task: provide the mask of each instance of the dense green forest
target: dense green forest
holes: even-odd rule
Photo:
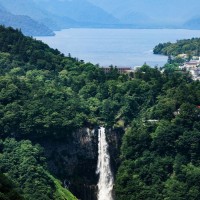
[[[130,128],[128,128],[124,136],[121,151],[121,156],[122,162],[117,174],[116,187],[117,199],[121,200],[132,199],[130,200],[143,199],[147,199],[152,200],[156,199],[163,200],[163,199],[170,200],[177,199],[181,200],[196,199],[200,199],[200,189],[199,185],[200,175],[200,158],[199,154],[200,146],[200,108],[196,106],[200,104],[200,82],[192,82],[186,77],[176,74],[171,74],[166,80],[162,86],[161,93],[158,95],[155,103],[152,107],[142,111],[140,116],[133,120]]]
[[[16,188],[21,191],[20,195],[23,195],[24,199],[35,200],[35,199],[48,200],[52,199],[65,200],[75,200],[76,198],[71,195],[67,190],[62,187],[60,182],[51,175],[48,172],[45,160],[41,146],[37,145],[32,145],[30,141],[26,140],[17,141],[14,139],[9,138],[0,142],[1,150],[1,156],[0,154],[1,162],[1,168],[0,166],[1,173],[5,173],[13,182]],[[16,197],[13,199],[17,199]]]
[[[0,173],[0,199],[3,200],[24,200],[20,194],[20,192],[16,190],[16,187],[11,180],[8,179],[4,174]]]
[[[69,138],[74,131],[82,127],[94,127],[100,124],[110,128],[121,128],[125,130],[122,143],[120,159],[121,163],[116,177],[115,188],[117,200],[159,199],[172,200],[194,200],[200,198],[200,159],[199,155],[200,145],[200,127],[199,123],[200,109],[200,85],[199,81],[194,82],[187,73],[183,74],[167,69],[162,73],[157,69],[144,65],[134,73],[133,77],[123,74],[119,74],[115,68],[111,67],[110,73],[106,73],[97,65],[86,63],[75,58],[67,57],[58,51],[50,48],[45,44],[30,37],[25,37],[22,33],[11,28],[5,28],[0,26],[0,135],[1,139],[0,146],[0,167],[1,179],[10,190],[16,195],[21,194],[19,198],[44,200],[55,199],[75,199],[49,171],[43,149],[36,141],[49,139]],[[7,192],[0,186],[0,194],[5,199],[12,199]]]
[[[200,38],[194,38],[190,39],[179,40],[175,43],[169,43],[171,42],[165,43],[161,43],[156,46],[153,51],[155,55],[156,54],[171,55],[176,56],[180,54],[188,54],[190,56],[199,56],[200,54]]]

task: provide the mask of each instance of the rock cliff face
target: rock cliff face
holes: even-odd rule
[[[120,128],[115,128],[117,129],[109,129],[107,132],[107,140],[109,144],[109,149],[111,161],[111,166],[114,176],[115,176],[120,163],[119,154],[120,156],[120,150],[123,134],[124,136],[124,129]]]
[[[64,185],[78,198],[82,200],[96,200],[97,188],[98,177],[95,172],[96,172],[97,163],[98,155],[98,128],[92,129],[87,128],[83,128],[71,134],[68,137],[56,140],[50,139],[44,140],[39,143],[44,147],[46,156],[48,160],[48,166],[50,170],[55,175],[61,180],[62,180]],[[118,167],[119,161],[119,152],[123,130],[107,130],[107,138],[109,145],[109,150],[111,158],[111,164],[113,172],[115,173]]]

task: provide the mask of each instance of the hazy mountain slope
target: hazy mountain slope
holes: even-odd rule
[[[37,2],[40,7],[45,8],[47,11],[52,13],[56,15],[62,16],[69,17],[73,19],[81,24],[114,24],[118,23],[118,20],[110,14],[101,8],[92,4],[86,0],[61,0],[63,1],[57,0],[52,1],[50,0],[34,0],[34,2]]]
[[[48,27],[53,30],[57,30],[65,28],[78,27],[112,27],[147,28],[180,28],[199,29],[200,27],[198,18],[199,12],[200,2],[196,0],[186,1],[188,0],[176,0],[175,2],[171,0],[128,0],[124,1],[120,0],[100,0],[53,0],[5,0],[0,0],[3,10],[6,10],[16,16],[14,17],[7,13],[1,13],[0,23],[7,22],[8,25],[19,28],[18,23],[26,35],[33,34],[24,29],[29,24],[28,30],[30,27],[34,27],[35,31],[34,35],[42,35],[38,30],[49,33]],[[29,16],[30,18],[20,16],[22,15]],[[44,31],[41,27],[47,30]],[[46,27],[42,26],[43,23]]]
[[[119,0],[115,0],[114,4],[112,0],[88,0],[98,6],[99,6],[112,14],[116,17],[120,19],[124,23],[136,23],[136,22],[140,23],[140,18],[139,21],[137,15],[144,17],[144,16],[148,17],[147,23],[148,25],[150,21],[152,24],[171,25],[180,25],[182,24],[199,13],[200,2],[197,0],[193,0],[189,1],[185,0],[175,0],[177,1],[169,0],[132,0],[125,0],[127,1]]]
[[[5,11],[7,10],[0,4],[0,10]]]
[[[195,17],[191,19],[186,22],[183,26],[183,27],[191,29],[200,29],[200,17]]]
[[[14,14],[19,15],[26,15],[37,21],[44,24],[50,28],[54,30],[62,28],[66,28],[71,26],[75,24],[76,22],[73,20],[69,18],[65,17],[61,17],[54,15],[51,13],[50,13],[43,8],[39,7],[34,1],[30,0],[20,0],[12,1],[14,0],[9,0],[3,1],[5,0],[0,0],[0,3],[9,11]]]
[[[110,14],[103,10],[103,9],[96,6],[86,0],[61,0],[63,1],[57,0],[52,1],[50,0],[15,0],[17,1],[9,0],[0,0],[0,3],[9,11],[14,14],[19,15],[25,15],[29,16],[33,19],[38,21],[44,24],[54,30],[61,29],[61,28],[78,27],[98,26],[110,24],[114,24],[118,23],[118,20]]]
[[[15,0],[17,1],[9,0],[0,0],[1,3],[6,9],[14,14],[20,14],[27,15],[35,19],[39,19],[38,20],[43,18],[48,17],[48,13],[46,13],[38,7],[35,3],[30,0]]]
[[[5,8],[0,4],[0,24],[3,25],[7,26],[11,26],[15,28],[21,29],[24,34],[27,35],[41,36],[44,35],[52,35],[54,34],[53,31],[52,31],[44,25],[37,22],[30,18],[31,17],[20,15],[14,15],[9,12],[7,12]]]

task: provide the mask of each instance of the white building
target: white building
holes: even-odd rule
[[[200,80],[200,59],[196,60],[192,60],[188,62],[185,62],[183,66],[179,66],[180,69],[183,70],[189,71],[191,73],[193,80]]]

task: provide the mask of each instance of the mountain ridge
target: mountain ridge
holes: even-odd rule
[[[5,13],[1,14],[2,18],[6,16],[6,21],[10,22],[8,25],[18,29],[19,25],[26,35],[28,31],[24,31],[25,28],[34,26],[37,31],[27,34],[30,35],[38,35],[37,32],[41,35],[54,35],[50,30],[55,31],[68,28],[159,28],[200,29],[200,21],[198,8],[200,7],[200,3],[196,0],[192,0],[189,2],[185,0],[178,0],[175,2],[164,0],[160,1],[156,0],[149,0],[133,1],[129,0],[125,1],[120,0],[116,0],[114,4],[112,0],[56,0],[52,1],[48,0],[17,0],[15,1],[11,0],[3,1],[5,0],[0,0],[0,4],[2,5],[2,9],[13,15],[12,17]],[[47,30],[42,30],[42,28]]]
[[[21,30],[25,35],[29,36],[33,35],[38,36],[42,36],[46,35],[53,36],[54,34],[52,30],[51,30],[46,26],[34,20],[28,16],[24,15],[15,15],[9,12],[0,4],[0,24],[4,25],[5,26],[10,26],[17,29],[21,29]]]
[[[133,1],[129,0],[125,1],[120,0],[116,0],[113,5],[112,0],[100,0],[102,1],[94,0],[88,0],[91,2],[96,5],[97,5],[113,15],[118,18],[121,22],[126,24],[130,24],[130,20],[134,24],[140,24],[140,18],[138,21],[136,16],[135,18],[135,13],[143,17],[146,16],[147,20],[145,26],[151,25],[157,27],[164,27],[164,26],[168,27],[187,28],[187,26],[184,26],[187,21],[199,14],[198,8],[200,7],[200,3],[196,0],[192,0],[189,2],[185,0],[170,1],[164,0],[160,1],[156,0],[149,0]]]
[[[117,18],[114,17],[103,9],[93,4],[86,0],[74,0],[70,1],[66,0],[60,1],[56,1],[51,2],[51,1],[47,0],[34,0],[37,4],[39,6],[42,8],[45,8],[46,11],[55,15],[67,17],[72,19],[79,23],[79,25],[87,23],[106,24],[114,24],[119,22]],[[50,2],[52,3],[48,3],[48,2]]]

